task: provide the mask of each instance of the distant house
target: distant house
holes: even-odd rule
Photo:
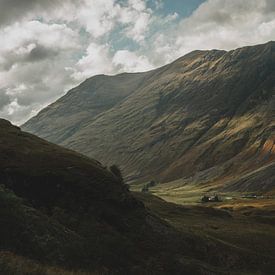
[[[208,196],[204,195],[201,199],[201,202],[205,203],[206,202],[220,202],[222,201],[216,193],[214,196]]]
[[[242,198],[249,199],[257,199],[257,195],[255,194],[245,194],[241,196]]]

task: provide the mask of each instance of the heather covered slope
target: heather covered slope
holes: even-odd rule
[[[136,265],[144,265],[138,261],[139,249],[136,245],[134,238],[137,229],[141,230],[145,222],[146,213],[143,206],[131,196],[126,186],[111,173],[96,162],[78,154],[49,143],[29,134],[24,133],[6,121],[0,119],[0,180],[2,185],[0,198],[1,204],[1,251],[9,251],[39,261],[68,267],[95,270],[121,269],[125,270],[137,260]]]
[[[142,274],[146,271],[158,274],[168,274],[175,269],[182,273],[186,269],[184,257],[196,258],[208,262],[208,257],[201,248],[189,251],[191,240],[196,242],[196,236],[183,237],[170,226],[146,210],[141,202],[135,199],[120,180],[97,162],[73,152],[42,140],[32,135],[25,133],[5,120],[0,120],[0,179],[1,183],[0,194],[0,251],[0,271],[6,270],[13,270],[9,263],[15,261],[14,266],[22,261],[21,256],[30,260],[30,266],[36,266],[36,262],[45,265],[68,269],[74,269],[105,274]],[[205,264],[201,262],[195,269],[210,270],[215,267],[201,267]],[[170,260],[168,255],[175,255]],[[222,262],[216,268],[221,268]]]
[[[63,131],[55,121],[62,108],[70,108],[75,102],[69,98],[75,94],[81,104],[85,104],[86,94],[80,89],[77,93],[71,92],[29,121],[23,127],[24,129],[97,159],[106,164],[116,163],[120,165],[129,180],[143,180],[154,179],[164,182],[181,178],[192,179],[200,179],[204,182],[223,181],[230,182],[236,175],[241,177],[274,162],[275,110],[275,42],[270,42],[263,45],[242,48],[228,52],[215,50],[209,51],[195,51],[158,70],[143,74],[142,84],[133,87],[119,76],[111,77],[104,76],[104,86],[107,87],[114,78],[121,79],[120,85],[126,87],[129,92],[118,102],[98,115],[85,115],[84,124],[72,123],[69,116],[63,116],[61,123],[69,124],[74,130],[64,138]],[[265,175],[261,173],[262,185],[268,180]],[[106,94],[112,94],[116,89],[106,89]],[[90,84],[89,94],[94,93],[94,86]],[[132,74],[124,74],[123,79],[131,78]],[[97,81],[97,77],[89,79],[90,83]],[[269,184],[267,189],[273,189],[275,185]]]
[[[141,203],[132,196],[125,185],[113,174],[96,162],[78,154],[49,143],[29,134],[23,132],[6,121],[0,119],[0,179],[2,186],[0,190],[0,202],[1,206],[0,215],[1,226],[0,231],[0,251],[7,251],[47,264],[61,266],[68,268],[102,272],[107,272],[111,270],[115,272],[129,272],[129,268],[135,268],[141,272],[146,266],[146,262],[152,260],[152,268],[158,270],[159,261],[156,256],[151,257],[160,236],[154,237],[154,229],[149,224],[149,220],[154,225],[164,228],[168,227],[159,220],[148,214]],[[168,268],[169,263],[166,267],[160,264],[164,270]],[[149,244],[145,246],[144,240]]]
[[[256,269],[264,273],[274,268],[274,255],[260,254],[208,236],[202,232],[193,232],[187,228],[183,231],[153,209],[147,208],[131,194],[121,180],[97,162],[72,151],[54,145],[32,135],[25,133],[5,120],[0,120],[0,225],[0,273],[12,274],[67,274],[71,270],[77,270],[77,274],[225,274],[229,271],[252,274]],[[213,211],[221,218],[220,222],[230,225],[230,215],[225,211]],[[265,235],[264,240],[270,240],[269,230]],[[177,212],[178,206],[170,205],[173,209]],[[209,219],[202,214],[201,221]],[[200,219],[195,210],[195,215]]]

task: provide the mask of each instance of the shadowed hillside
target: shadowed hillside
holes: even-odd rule
[[[147,210],[139,200],[135,199],[120,179],[104,168],[100,164],[81,155],[49,143],[29,134],[25,133],[5,120],[0,120],[0,176],[1,180],[0,193],[0,270],[8,274],[67,274],[67,270],[77,270],[94,274],[137,274],[181,274],[193,272],[200,274],[210,274],[211,270],[222,271],[231,251],[225,251],[222,258],[218,261],[214,261],[205,251],[206,247],[212,247],[214,252],[219,244],[189,233],[184,236],[171,226]],[[240,255],[235,259],[236,269],[246,269],[244,255]]]
[[[0,120],[0,225],[0,271],[6,274],[196,274],[227,274],[228,270],[248,272],[250,275],[252,270],[266,271],[272,268],[273,256],[259,255],[250,250],[246,250],[197,232],[187,230],[183,231],[169,221],[166,216],[159,215],[158,211],[144,206],[142,202],[134,197],[120,179],[97,162],[74,152],[49,143],[30,134],[25,133],[5,120]],[[226,222],[231,216],[223,210],[221,217]],[[200,219],[208,219],[203,214]],[[177,206],[170,205],[177,211]],[[77,273],[69,273],[76,269]]]
[[[215,50],[207,51],[195,51],[162,68],[147,73],[112,76],[97,76],[88,80],[42,111],[23,126],[24,130],[34,133],[53,142],[58,143],[95,158],[108,165],[115,163],[121,166],[129,181],[154,179],[163,182],[184,178],[191,181],[195,179],[199,182],[227,182],[227,188],[248,191],[256,184],[247,182],[243,187],[236,183],[236,176],[249,178],[250,173],[257,170],[261,171],[270,165],[274,165],[275,153],[275,41],[262,45],[242,48],[228,52]],[[274,190],[274,184],[270,183],[270,175],[274,178],[274,169],[269,170],[268,177],[262,172],[256,177],[265,191]]]

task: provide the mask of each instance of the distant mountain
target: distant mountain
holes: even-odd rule
[[[97,159],[107,165],[116,164],[120,166],[129,181],[154,179],[158,181],[165,182],[181,178],[219,184],[226,181],[226,188],[231,190],[240,189],[248,191],[260,188],[265,191],[274,190],[274,170],[275,152],[275,41],[266,44],[242,48],[228,52],[217,50],[192,52],[164,67],[144,73],[109,76],[100,75],[89,79],[43,110],[36,116],[23,125],[23,129],[39,136]],[[257,185],[250,183],[250,173],[258,170],[262,172],[252,177],[257,179]],[[249,181],[242,185],[244,177]],[[263,173],[266,168],[269,172]]]

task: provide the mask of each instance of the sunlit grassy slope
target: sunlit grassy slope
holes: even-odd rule
[[[183,178],[165,183],[160,183],[156,182],[155,186],[149,187],[150,193],[160,197],[167,201],[179,204],[195,204],[200,203],[203,195],[212,195],[217,194],[221,197],[223,201],[234,201],[247,194],[255,194],[259,199],[261,196],[275,198],[275,162],[272,162],[267,165],[248,173],[241,175],[237,173],[231,176],[225,177],[221,179],[219,178],[212,180],[208,178],[208,173],[199,175],[201,176],[195,177]],[[148,181],[146,182],[136,182],[130,185],[131,190],[136,191],[141,191],[143,187],[147,185]]]

